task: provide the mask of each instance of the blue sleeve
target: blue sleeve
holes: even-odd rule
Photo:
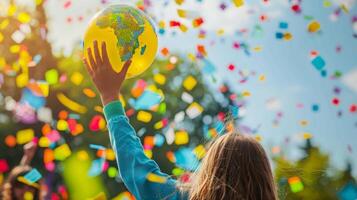
[[[181,199],[179,193],[176,188],[176,181],[168,176],[168,175],[161,172],[156,162],[148,158],[144,153],[140,140],[136,135],[136,132],[130,124],[128,119],[125,115],[122,105],[119,101],[114,101],[104,106],[104,114],[107,120],[111,143],[116,155],[117,162],[122,179],[129,191],[134,195],[136,199],[141,200],[148,199],[152,200],[161,199]],[[162,183],[150,181],[146,177],[151,173],[166,178],[166,181]]]

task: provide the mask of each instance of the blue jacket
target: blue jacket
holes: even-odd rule
[[[121,176],[125,185],[132,194],[139,200],[154,200],[158,199],[179,200],[187,199],[187,194],[184,194],[177,189],[176,184],[177,181],[173,179],[168,175],[161,172],[156,162],[148,158],[144,153],[142,145],[139,138],[136,135],[136,133],[132,126],[130,125],[120,101],[114,101],[104,106],[104,114],[107,121],[110,137],[111,144],[116,154],[116,159]],[[147,175],[151,173],[167,179],[164,183],[153,182],[148,180]]]

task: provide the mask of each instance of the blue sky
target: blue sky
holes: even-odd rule
[[[177,6],[173,1],[153,0],[149,11],[156,20],[180,20],[189,25],[189,20],[179,19],[176,14],[177,7],[191,10],[196,12],[206,20],[202,28],[207,31],[207,37],[203,41],[197,38],[198,30],[191,28],[186,33],[168,28],[166,34],[159,38],[160,47],[168,47],[170,51],[182,54],[195,53],[197,44],[204,44],[208,52],[208,58],[217,68],[216,76],[219,81],[223,80],[230,82],[237,91],[247,90],[251,93],[245,113],[243,123],[252,127],[261,126],[259,133],[263,138],[263,142],[266,147],[271,147],[277,145],[284,145],[285,138],[290,138],[288,157],[296,158],[300,155],[297,146],[304,143],[300,133],[308,132],[313,134],[313,141],[322,147],[323,151],[330,153],[335,166],[343,167],[347,159],[353,161],[355,168],[354,174],[357,174],[357,113],[349,113],[348,109],[351,104],[357,104],[357,94],[356,85],[346,85],[340,80],[333,80],[329,78],[337,69],[345,75],[351,74],[353,70],[357,70],[357,38],[353,38],[352,16],[357,16],[357,8],[355,0],[331,0],[331,6],[326,8],[321,0],[302,1],[302,14],[294,14],[290,8],[290,0],[271,0],[269,4],[265,4],[257,0],[246,1],[246,5],[240,8],[232,7],[230,1],[220,0],[204,0],[200,1],[188,0],[181,6]],[[63,9],[64,0],[48,0],[47,7],[51,22],[49,39],[53,42],[56,51],[70,52],[74,44],[80,41],[88,21],[97,10],[103,7],[99,0],[80,0],[74,1],[69,9]],[[328,77],[321,77],[319,72],[312,66],[310,55],[311,50],[317,50],[320,56],[325,59]],[[288,22],[288,30],[293,36],[291,41],[276,40],[275,34],[279,29],[279,22]],[[258,52],[252,51],[250,56],[245,55],[243,51],[233,49],[231,44],[236,41],[248,43],[251,48],[258,46],[262,47],[262,51]],[[321,24],[321,29],[319,33],[311,34],[306,30],[310,20],[304,19],[304,15],[311,16]],[[253,71],[258,75],[249,77],[248,83],[242,84],[238,83],[238,70]],[[349,13],[342,12],[337,20],[332,20],[331,15],[342,2],[350,9]],[[253,37],[251,33],[253,27],[258,24],[262,27],[263,32],[261,37]],[[75,17],[84,16],[83,22],[74,22],[69,24],[65,21],[68,16]],[[283,113],[279,126],[274,127],[272,123],[278,111]],[[342,101],[338,107],[331,105],[331,99],[337,97]],[[225,11],[221,11],[217,6],[223,1],[229,6]],[[258,17],[262,14],[266,14],[270,20],[261,23]],[[228,64],[233,64],[238,68],[233,73],[227,70]],[[311,108],[312,104],[318,104],[320,108],[318,112],[313,112]],[[306,120],[310,123],[304,127],[299,125],[299,120]],[[245,28],[249,31],[245,34],[237,34],[237,30]],[[258,81],[258,76],[263,74],[267,77],[264,82]],[[225,33],[221,36],[216,35],[217,29],[224,29]],[[333,91],[335,87],[341,88],[341,93],[337,96]],[[133,3],[134,1],[111,0],[111,2],[126,2]],[[348,79],[356,83],[357,74]],[[341,46],[341,52],[336,54],[336,46]],[[303,104],[304,108],[299,109],[295,106],[299,103]],[[341,110],[343,114],[339,118],[336,113]],[[270,98],[274,105],[266,105]],[[348,151],[347,145],[352,146],[352,152]]]

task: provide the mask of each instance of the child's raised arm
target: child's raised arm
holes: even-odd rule
[[[107,122],[112,146],[115,152],[120,173],[125,185],[132,194],[138,199],[148,199],[152,200],[159,199],[180,199],[179,194],[176,189],[176,181],[170,178],[168,175],[161,172],[157,164],[152,160],[146,157],[139,139],[125,114],[124,110],[118,98],[118,94],[125,77],[127,71],[132,61],[126,62],[121,72],[118,74],[114,72],[108,58],[105,43],[102,44],[102,55],[101,57],[98,48],[98,43],[94,41],[94,58],[91,49],[88,49],[89,60],[84,60],[88,71],[101,96],[102,102],[104,106],[104,112]],[[159,176],[166,181],[153,182],[147,179],[148,175]]]

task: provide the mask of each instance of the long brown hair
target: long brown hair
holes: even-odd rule
[[[203,159],[200,168],[193,174],[191,183],[189,189],[189,200],[232,200],[236,199],[243,200],[277,200],[276,189],[270,164],[266,154],[262,146],[252,137],[233,133],[229,133],[217,138],[211,145],[206,155]]]

